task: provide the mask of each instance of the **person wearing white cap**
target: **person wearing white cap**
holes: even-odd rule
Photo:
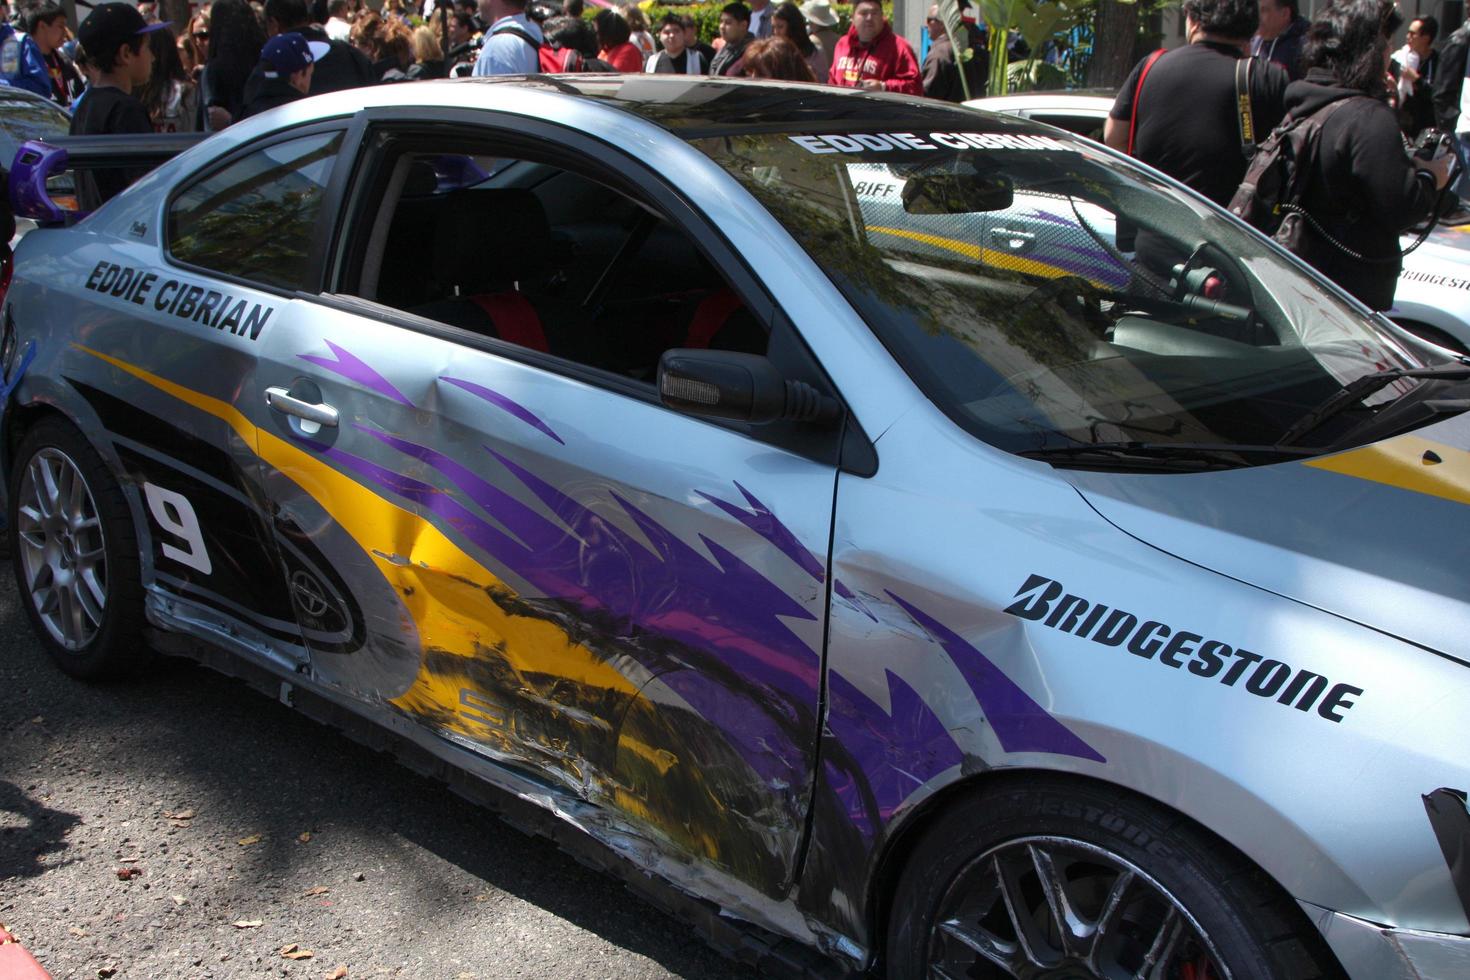
[[[328,44],[321,42],[309,42],[299,33],[289,32],[276,35],[268,40],[262,49],[259,72],[251,75],[251,83],[247,85],[246,100],[242,119],[305,97],[310,89],[315,62],[329,51]]]
[[[832,9],[828,0],[808,0],[800,5],[800,10],[807,22],[813,43],[823,52],[829,63],[832,54],[841,35],[837,30],[839,19]],[[818,75],[819,81],[825,82],[827,77],[825,72]]]

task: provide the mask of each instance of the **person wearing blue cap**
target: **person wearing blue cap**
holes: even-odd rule
[[[98,4],[78,28],[78,39],[98,74],[71,120],[71,135],[154,132],[145,106],[132,93],[147,82],[153,69],[153,54],[145,36],[168,25],[146,23],[135,7],[119,1]],[[83,211],[94,210],[143,174],[149,168],[112,168],[80,172],[77,176],[78,199]]]
[[[309,42],[301,33],[289,32],[272,36],[263,47],[258,71],[252,74],[245,93],[246,100],[242,119],[305,97],[309,93],[315,62],[327,51],[327,45],[320,42]]]

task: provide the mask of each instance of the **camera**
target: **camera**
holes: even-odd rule
[[[1433,160],[1453,152],[1452,138],[1449,134],[1435,128],[1427,128],[1420,133],[1412,143],[1411,154],[1414,158],[1422,160]]]

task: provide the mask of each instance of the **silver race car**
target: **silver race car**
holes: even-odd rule
[[[1421,336],[1456,353],[1470,353],[1470,225],[1439,225],[1404,258],[1390,317]],[[970,107],[1032,119],[1101,141],[1103,126],[1114,100],[1112,94],[1099,89],[1074,92],[1038,92],[971,100]],[[1411,234],[1402,239],[1403,248],[1413,247],[1419,235]]]
[[[587,76],[389,86],[299,101],[185,149],[83,221],[50,208],[44,187],[55,172],[131,159],[99,142],[23,148],[12,181],[41,228],[23,239],[3,306],[4,448],[15,573],[34,630],[62,670],[91,680],[139,670],[155,649],[194,657],[438,775],[625,877],[738,953],[782,971],[873,972],[892,977],[1392,978],[1465,976],[1470,969],[1470,509],[1470,367],[1360,307],[1221,210],[1099,145],[1018,119],[890,96],[703,78]]]

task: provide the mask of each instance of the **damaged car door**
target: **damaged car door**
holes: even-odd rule
[[[681,347],[700,331],[764,350],[778,311],[752,280],[725,280],[728,256],[699,257],[689,274],[709,277],[701,299],[680,275],[678,296],[620,288],[643,265],[628,254],[651,248],[694,262],[703,250],[648,201],[545,161],[498,152],[446,157],[442,146],[388,130],[367,139],[379,157],[359,167],[358,211],[339,250],[349,259],[333,294],[290,302],[262,346],[258,396],[273,410],[264,479],[278,519],[304,531],[343,576],[350,594],[340,598],[293,583],[301,615],[358,615],[357,642],[313,645],[311,670],[317,680],[516,772],[596,805],[610,826],[774,896],[789,890],[813,777],[835,461],[754,430],[693,419],[660,405],[650,372],[664,346]],[[551,237],[576,237],[578,266],[601,271],[574,304],[556,302],[567,277],[537,263]],[[625,362],[636,341],[609,346],[591,342],[635,323],[660,332],[642,368]],[[455,247],[440,255],[424,224]],[[611,226],[592,228],[588,214],[613,215]]]

